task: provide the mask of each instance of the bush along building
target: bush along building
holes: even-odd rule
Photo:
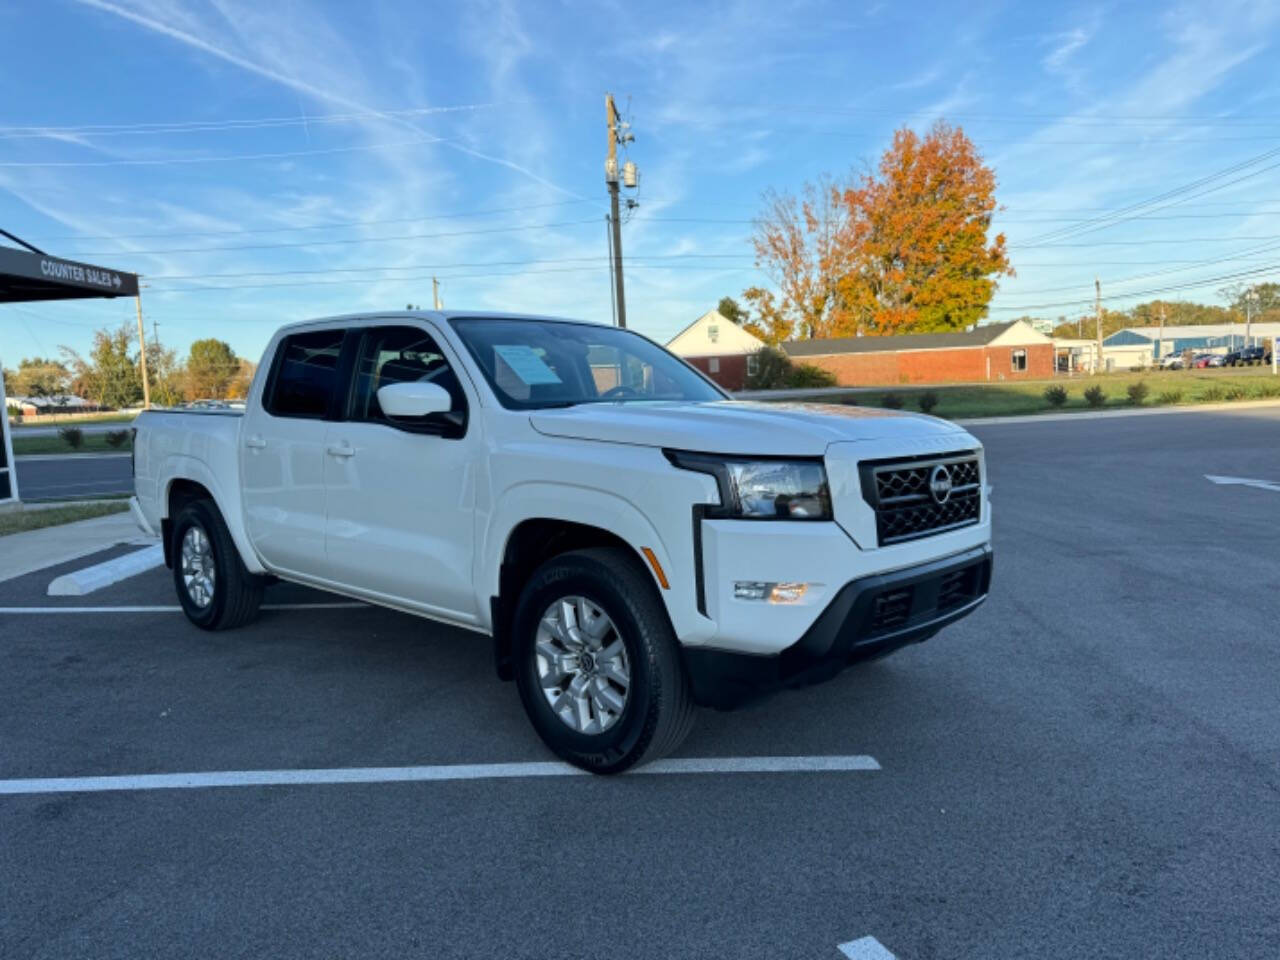
[[[779,345],[793,361],[823,368],[835,376],[838,385],[849,386],[960,382],[993,382],[1028,379],[1047,379],[1053,377],[1055,348],[1052,339],[1020,320],[979,326],[965,332],[892,336],[871,336],[790,341]]]

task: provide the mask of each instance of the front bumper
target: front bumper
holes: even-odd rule
[[[732,709],[776,690],[813,684],[832,677],[850,663],[884,655],[904,645],[928,639],[940,629],[966,616],[984,601],[989,591],[993,560],[991,546],[983,545],[942,559],[888,573],[853,580],[840,589],[799,640],[775,655],[753,655],[701,647],[684,646],[683,653],[696,702],[716,709]]]

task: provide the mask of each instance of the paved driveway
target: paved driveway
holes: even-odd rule
[[[899,958],[1272,957],[1280,937],[1280,646],[1280,491],[1209,484],[1204,474],[1280,480],[1280,417],[1269,412],[981,426],[995,488],[996,574],[993,596],[983,610],[923,645],[736,714],[703,713],[682,758],[868,756],[881,768],[829,773],[720,773],[603,778],[514,775],[485,779],[0,795],[0,955],[49,958],[214,955],[225,957],[841,957],[835,945],[871,936]],[[318,606],[342,600],[283,584],[268,591],[273,608],[247,629],[211,636],[184,622],[162,569],[75,600],[42,596],[54,569],[0,585],[0,786],[20,778],[225,771],[315,771],[548,761],[510,686],[496,682],[484,639],[375,608]]]

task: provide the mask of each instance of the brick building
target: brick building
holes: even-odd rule
[[[967,332],[894,336],[871,336],[818,340],[798,340],[781,344],[782,349],[797,363],[809,364],[832,372],[841,386],[884,385],[918,383],[976,382],[1051,378],[1054,374],[1054,342],[1022,320],[978,326]]]
[[[764,346],[763,342],[714,310],[703,315],[673,337],[666,345],[669,350],[699,369],[727,390],[739,390],[744,388],[747,376],[755,372],[755,354]]]

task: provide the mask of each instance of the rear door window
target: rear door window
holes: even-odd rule
[[[277,365],[265,407],[275,417],[322,418],[328,415],[338,387],[339,363],[345,331],[338,329],[295,334],[285,338],[278,349]]]

